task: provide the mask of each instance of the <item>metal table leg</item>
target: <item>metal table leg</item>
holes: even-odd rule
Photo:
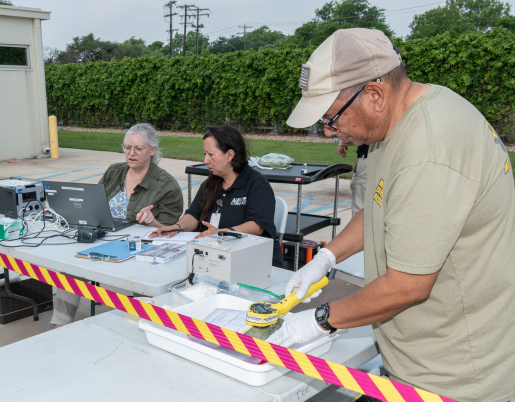
[[[38,321],[39,320],[38,313],[38,309],[37,305],[32,299],[13,294],[10,288],[9,275],[9,270],[6,268],[4,268],[4,272],[5,288],[7,295],[12,298],[29,304],[33,307],[34,315],[34,321]]]
[[[191,205],[191,193],[192,185],[191,178],[191,174],[188,174],[188,209]]]
[[[299,184],[298,187],[297,209],[296,222],[296,233],[300,235],[300,230],[301,208],[302,184]],[[298,271],[299,259],[299,250],[300,246],[299,242],[295,243],[294,265],[294,271]]]
[[[95,306],[97,305],[101,305],[101,303],[96,302],[93,300],[91,300],[91,316],[95,316]],[[91,281],[91,284],[94,286],[98,286],[99,288],[100,284],[98,282],[92,281]]]
[[[336,221],[338,209],[338,203],[339,183],[339,175],[335,175],[335,189],[334,206],[333,217]],[[337,226],[333,225],[332,234],[332,239],[334,239],[336,235],[336,227]]]

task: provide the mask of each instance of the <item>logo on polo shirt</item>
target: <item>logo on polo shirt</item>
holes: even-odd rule
[[[377,187],[376,188],[374,196],[374,199],[379,206],[382,206],[382,199],[384,182],[382,178],[379,182]]]
[[[230,205],[246,205],[247,203],[247,197],[243,197],[241,198],[234,198],[231,203]]]

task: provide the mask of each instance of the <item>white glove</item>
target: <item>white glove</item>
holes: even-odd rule
[[[266,341],[284,347],[288,347],[293,344],[303,344],[316,339],[319,337],[330,333],[318,325],[315,319],[315,309],[312,309],[294,314],[286,318],[281,328],[269,337]]]
[[[336,258],[332,252],[326,248],[322,248],[312,260],[302,268],[293,274],[286,286],[285,295],[289,295],[297,289],[297,297],[300,301],[305,296],[310,286],[323,278],[336,263]],[[307,303],[313,298],[318,296],[323,290],[319,290],[302,302]]]

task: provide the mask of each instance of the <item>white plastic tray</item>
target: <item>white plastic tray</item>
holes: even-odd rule
[[[291,370],[267,363],[259,365],[251,364],[216,350],[189,340],[185,334],[176,331],[145,320],[140,320],[138,325],[145,333],[149,344],[189,360],[252,386],[261,386],[285,374]],[[239,310],[246,311],[252,302],[244,299],[229,295],[219,294],[173,309],[176,312],[196,319],[203,320],[217,308]],[[332,343],[336,336],[346,332],[346,330],[339,330],[335,334],[321,337],[310,343],[303,345],[292,345],[292,349],[318,357],[330,350]]]

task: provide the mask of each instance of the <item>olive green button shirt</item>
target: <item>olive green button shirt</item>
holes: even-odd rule
[[[183,197],[181,189],[174,177],[164,170],[152,162],[145,176],[140,183],[136,186],[127,206],[127,219],[135,219],[137,214],[143,208],[153,204],[152,212],[157,221],[164,225],[171,225],[178,221],[183,212]],[[123,190],[125,178],[129,167],[126,162],[111,164],[99,182],[99,184],[104,184],[108,200],[111,200],[119,191]]]

